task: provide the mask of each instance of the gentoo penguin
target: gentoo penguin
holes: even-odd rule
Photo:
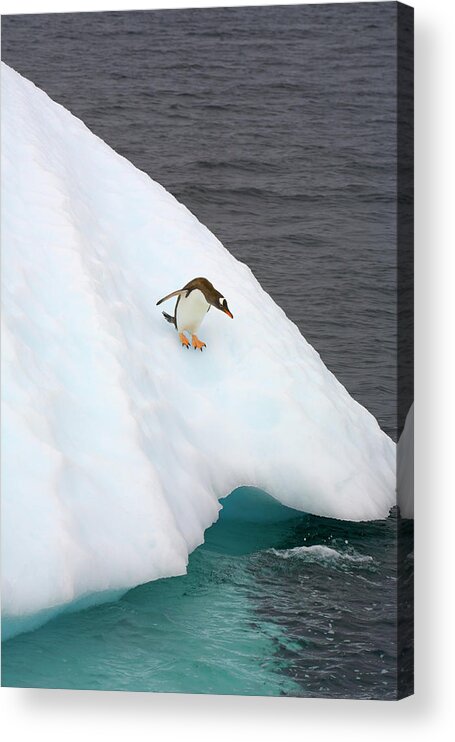
[[[233,316],[223,295],[205,278],[199,277],[192,280],[181,289],[167,295],[158,301],[157,305],[177,295],[174,317],[163,312],[165,319],[176,327],[183,347],[189,347],[190,343],[184,332],[191,333],[193,348],[202,350],[207,345],[199,339],[196,334],[204,317],[212,305],[232,318]]]

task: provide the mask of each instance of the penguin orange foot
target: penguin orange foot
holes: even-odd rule
[[[183,347],[187,347],[188,348],[190,344],[188,338],[183,334],[185,333],[179,333],[179,337]]]
[[[192,337],[192,345],[195,350],[197,350],[198,349],[202,351],[202,349],[207,346],[206,345],[203,341],[199,340],[195,334],[193,334]]]

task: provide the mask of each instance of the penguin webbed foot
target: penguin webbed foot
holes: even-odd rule
[[[179,338],[183,347],[189,348],[190,344],[189,340],[188,339],[184,334],[185,333],[179,333]]]
[[[202,341],[198,339],[196,335],[192,334],[192,345],[195,350],[200,350],[202,353],[203,348],[207,345]]]

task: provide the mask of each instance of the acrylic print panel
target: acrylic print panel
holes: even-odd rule
[[[2,682],[6,686],[344,698],[395,699],[412,693],[412,429],[412,383],[412,10],[394,3],[346,4],[8,16],[2,18],[3,290],[4,479],[2,505]],[[396,445],[399,438],[399,506],[396,497]]]

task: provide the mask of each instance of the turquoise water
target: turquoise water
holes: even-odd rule
[[[260,695],[280,695],[393,698],[396,693],[396,597],[395,550],[396,518],[361,525],[307,516],[284,507],[257,491],[240,489],[226,499],[219,521],[206,532],[206,542],[191,555],[187,575],[145,584],[128,592],[120,600],[55,618],[37,630],[17,636],[2,645],[2,683],[7,686]]]

